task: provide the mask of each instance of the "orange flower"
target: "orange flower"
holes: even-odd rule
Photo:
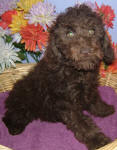
[[[108,72],[117,73],[117,58],[113,63],[113,64],[108,67]]]
[[[22,37],[22,41],[20,42],[25,43],[25,49],[31,51],[35,51],[36,49],[36,43],[41,51],[42,47],[42,46],[46,46],[48,39],[48,32],[44,30],[44,28],[40,25],[39,24],[36,26],[33,24],[29,24],[26,26],[21,28],[21,29],[20,33]]]
[[[3,14],[2,14],[1,18],[3,22],[4,22],[8,25],[11,24],[12,20],[12,16],[17,14],[17,11],[15,10],[11,10],[7,11]]]
[[[112,46],[114,50],[115,59],[117,59],[117,42],[116,45],[113,41]]]
[[[106,29],[106,33],[111,43],[112,43],[112,39],[110,34]]]
[[[114,61],[111,65],[107,66],[107,68],[105,68],[105,65],[102,61],[100,68],[100,74],[102,77],[106,77],[106,73],[117,73],[117,59],[115,60]]]

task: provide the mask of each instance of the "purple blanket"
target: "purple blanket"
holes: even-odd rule
[[[8,93],[1,93],[0,96],[0,144],[8,147],[13,149],[14,150],[87,150],[87,149],[84,144],[78,142],[71,131],[66,129],[66,126],[61,123],[56,123],[40,122],[40,120],[36,121],[34,121],[28,125],[23,133],[19,135],[15,136],[10,136],[7,129],[1,120],[1,118],[3,115],[5,110],[4,109],[4,101],[5,99],[8,95]],[[116,137],[117,139],[117,111],[116,112],[112,115],[103,119],[98,117],[96,118],[92,116],[93,119],[106,135],[110,137],[114,140]],[[105,101],[109,104],[113,104],[117,110],[117,100],[117,96],[112,88],[106,87],[100,87],[99,89],[101,97]]]

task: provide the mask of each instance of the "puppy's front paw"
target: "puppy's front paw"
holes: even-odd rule
[[[16,135],[21,133],[21,131],[22,133],[25,128],[25,124],[21,121],[17,119],[16,121],[13,117],[14,116],[7,117],[9,116],[6,116],[2,118],[3,121],[8,129],[9,133],[12,135]]]
[[[102,113],[102,117],[105,116],[103,117],[108,116],[114,113],[115,111],[115,109],[113,105],[107,105],[104,109],[104,111]]]
[[[13,126],[9,125],[5,119],[3,117],[3,121],[7,127],[10,134],[13,135],[17,135],[21,133],[22,133],[25,128],[24,126],[23,128],[20,126]]]
[[[96,116],[103,117],[109,116],[110,115],[114,113],[115,111],[114,106],[113,105],[109,105],[104,102],[100,101],[100,102],[95,103],[97,104],[91,104],[89,110],[88,111],[92,114]]]

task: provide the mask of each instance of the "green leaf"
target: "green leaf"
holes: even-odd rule
[[[108,65],[105,64],[104,67],[106,71],[108,69]]]
[[[6,43],[10,43],[13,39],[10,35],[5,35],[5,39]]]
[[[36,56],[40,57],[41,53],[40,51],[36,52],[35,53]]]
[[[13,44],[15,47],[20,49],[21,50],[26,51],[25,48],[25,44],[19,43],[14,42]]]
[[[22,60],[25,60],[26,58],[25,53],[22,51],[18,51],[20,52],[16,52],[18,53],[18,57]]]

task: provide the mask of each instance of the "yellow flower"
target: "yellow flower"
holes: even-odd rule
[[[17,11],[17,14],[15,15],[13,15],[12,19],[12,23],[8,26],[10,27],[13,34],[19,32],[21,29],[21,27],[25,27],[26,26],[28,21],[25,19],[24,18],[24,12],[22,11]]]
[[[17,4],[18,7],[26,12],[28,12],[30,8],[31,8],[33,4],[35,4],[39,2],[43,2],[45,0],[20,0]]]

